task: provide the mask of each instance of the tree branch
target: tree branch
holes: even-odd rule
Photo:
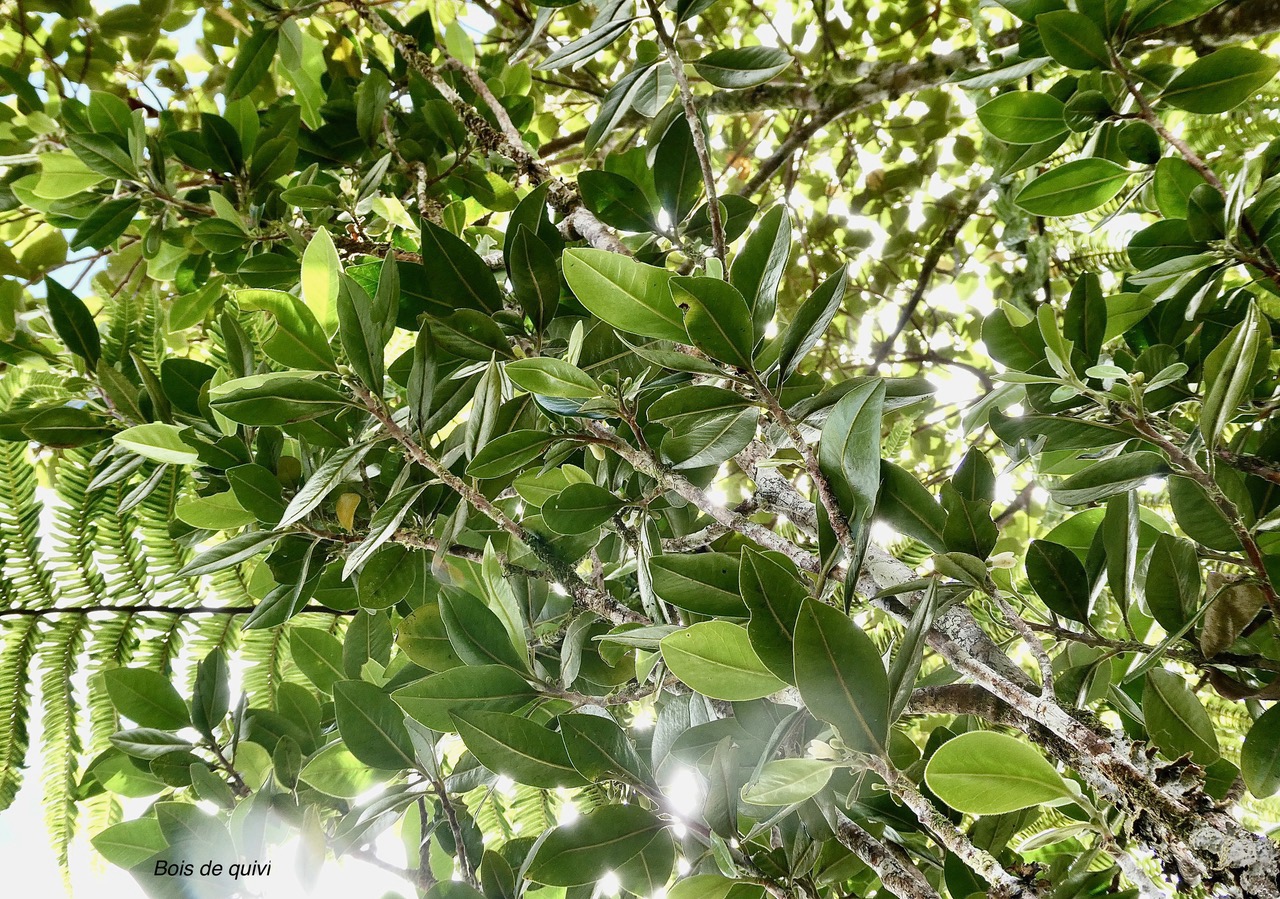
[[[894,329],[880,345],[875,354],[873,364],[878,366],[887,358],[899,338],[910,322],[929,287],[933,274],[944,255],[954,247],[960,231],[977,210],[986,194],[996,185],[995,180],[987,180],[977,187],[957,210],[938,239],[931,247],[922,261],[920,273],[911,296],[902,309]]]
[[[515,163],[518,171],[533,184],[549,183],[548,200],[584,239],[597,248],[629,255],[628,251],[615,234],[584,206],[576,188],[554,176],[538,156],[525,145],[520,135],[495,99],[491,111],[500,124],[501,131],[495,127],[445,80],[427,54],[420,50],[413,39],[395,30],[362,0],[350,0],[352,7],[371,28],[386,39],[414,70],[432,85],[457,112],[467,130],[475,137],[481,149],[505,155]],[[488,104],[493,95],[487,89],[479,94]],[[466,69],[461,63],[455,61],[452,67]],[[471,76],[464,75],[470,83]]]
[[[424,467],[475,509],[491,519],[502,529],[528,547],[539,560],[548,567],[560,584],[584,607],[615,623],[646,621],[643,616],[629,609],[611,596],[598,590],[582,580],[573,567],[558,556],[545,540],[514,520],[481,493],[434,458],[393,420],[382,405],[363,385],[352,383],[350,388],[369,413],[403,449],[410,460]]]
[[[913,866],[905,863],[892,852],[887,845],[878,840],[836,808],[837,823],[834,830],[838,841],[876,872],[885,888],[902,899],[939,899],[939,895],[918,870]]]
[[[706,137],[684,66],[674,42],[663,21],[660,8],[656,0],[646,0],[660,43],[664,49],[668,64],[675,78],[684,111],[691,133],[707,195],[707,209],[712,234],[713,252],[723,265],[726,261],[726,243],[723,223],[717,198],[716,183],[706,142]]]

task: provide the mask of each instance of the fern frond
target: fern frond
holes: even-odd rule
[[[41,514],[43,505],[36,497],[37,477],[35,467],[26,444],[5,441],[0,447],[0,549],[5,573],[11,581],[15,601],[27,608],[48,607],[56,604],[58,599],[57,587],[41,553]]]
[[[0,810],[7,808],[13,801],[22,782],[22,773],[29,744],[30,696],[31,669],[41,640],[41,624],[39,618],[27,617],[6,626],[4,634],[4,649],[0,659]]]
[[[65,881],[69,886],[68,848],[76,830],[77,812],[75,793],[82,741],[78,732],[78,705],[72,678],[76,673],[89,621],[86,615],[71,615],[57,622],[39,651],[42,674],[40,689],[41,709],[40,745],[42,758],[42,782],[44,793],[45,825]]]
[[[245,632],[240,655],[241,660],[245,663],[242,687],[249,697],[251,704],[275,708],[275,691],[283,679],[284,657],[286,653],[285,629],[278,628],[252,630]]]
[[[53,504],[54,523],[49,535],[49,565],[54,572],[63,600],[71,604],[86,604],[100,602],[105,594],[105,581],[94,560],[97,521],[108,516],[103,514],[101,494],[89,492],[88,485],[99,470],[92,454],[84,450],[67,450],[52,467],[55,496]]]

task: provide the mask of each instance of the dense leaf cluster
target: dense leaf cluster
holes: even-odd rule
[[[29,754],[30,689],[39,685],[48,822],[63,858],[83,817],[97,851],[157,896],[187,895],[184,879],[152,876],[159,861],[243,856],[296,837],[310,857],[374,858],[378,837],[397,833],[408,849],[404,891],[441,899],[584,899],[602,891],[668,899],[896,897],[1280,896],[1280,847],[1268,837],[1280,783],[1280,539],[1280,427],[1274,324],[1280,313],[1280,146],[1269,89],[1280,63],[1268,49],[1280,17],[1268,4],[1191,0],[1003,0],[993,9],[894,2],[768,9],[732,0],[420,3],[140,3],[93,17],[88,2],[19,3],[0,30],[0,805],[13,801]],[[120,799],[146,799],[141,815],[120,821]]]

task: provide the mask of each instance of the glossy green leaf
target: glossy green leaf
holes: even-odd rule
[[[392,697],[411,717],[434,730],[443,732],[453,730],[451,712],[467,710],[506,712],[516,711],[536,697],[537,693],[526,680],[509,668],[499,665],[468,665],[441,672],[397,690]]]
[[[593,810],[575,822],[554,828],[538,846],[527,866],[525,873],[529,880],[551,886],[573,886],[593,884],[643,851],[658,835],[663,827],[662,822],[650,812],[636,805],[606,805]]]
[[[494,478],[509,474],[530,463],[541,456],[547,447],[555,438],[547,432],[522,430],[499,436],[485,445],[475,456],[467,468],[467,473],[473,477],[482,478]]]
[[[690,278],[676,277],[670,281],[673,302],[682,310],[689,341],[714,359],[739,369],[748,370],[752,369],[752,350],[755,342],[752,330],[751,313],[740,293],[731,284],[716,278]]]
[[[833,774],[834,764],[828,761],[804,758],[777,759],[765,764],[756,778],[741,789],[742,800],[753,805],[770,806],[787,806],[804,801],[816,795],[824,789]]]
[[[1069,68],[1086,70],[1110,67],[1110,55],[1105,37],[1097,25],[1082,13],[1059,10],[1036,16],[1035,23],[1046,50],[1056,61]]]
[[[455,728],[473,755],[490,770],[510,777],[518,783],[545,789],[580,786],[587,783],[574,767],[559,735],[545,727],[525,718],[501,712],[468,711],[451,713]]]
[[[1242,47],[1224,47],[1192,63],[1168,84],[1160,97],[1163,102],[1192,113],[1209,114],[1225,112],[1241,104],[1272,80],[1280,67],[1280,62],[1259,51]]]
[[[113,704],[119,713],[142,727],[175,730],[189,725],[191,720],[187,704],[181,697],[171,681],[159,672],[142,668],[118,668],[103,672],[103,681]]]
[[[997,815],[1073,797],[1073,793],[1059,774],[1038,751],[1020,739],[994,732],[979,731],[963,734],[946,742],[933,754],[925,771],[925,780],[931,790],[947,805],[964,813],[976,815]]]
[[[551,397],[574,399],[591,399],[602,395],[602,389],[590,375],[570,363],[551,357],[538,357],[518,360],[505,364],[505,372],[515,385],[529,392]]]
[[[593,249],[571,249],[564,253],[564,275],[571,289],[583,305],[596,316],[621,330],[644,336],[681,342],[688,339],[680,311],[672,301],[669,286],[673,273],[615,254]]]
[[[1190,689],[1181,675],[1155,668],[1147,673],[1142,698],[1142,709],[1147,731],[1153,743],[1169,758],[1174,759],[1188,754],[1197,764],[1208,765],[1217,760],[1220,754],[1216,731],[1203,705]]]
[[[888,718],[889,692],[886,672],[878,651],[868,636],[842,611],[807,598],[801,606],[795,629],[794,666],[797,686],[806,706],[814,716],[833,725],[846,745],[858,751],[881,754],[888,745],[889,722]]]
[[[692,554],[664,554],[653,557],[649,564],[655,594],[662,600],[679,608],[711,617],[746,617],[747,610],[739,593],[739,557],[726,553],[711,552]]]
[[[1280,788],[1280,706],[1273,706],[1255,720],[1246,735],[1240,754],[1240,772],[1250,792],[1260,798],[1272,797]]]
[[[1063,102],[1050,94],[1028,91],[1021,91],[1001,94],[977,109],[977,114],[984,127],[1000,140],[1014,144],[1034,144],[1048,140],[1066,131]]]
[[[783,49],[760,46],[715,50],[694,63],[695,70],[706,80],[717,87],[727,89],[743,89],[766,83],[788,68],[792,62],[790,55]]]
[[[819,447],[819,461],[822,472],[832,485],[844,513],[851,517],[855,509],[870,510],[879,490],[881,425],[885,393],[884,382],[870,379],[848,391],[832,410],[823,426]]]
[[[1088,576],[1080,559],[1067,547],[1045,540],[1036,540],[1031,543],[1027,551],[1026,562],[1027,576],[1034,590],[1051,610],[1072,620],[1080,622],[1088,622],[1091,590]]]
[[[1075,160],[1053,168],[1023,187],[1016,197],[1017,204],[1030,213],[1050,217],[1077,215],[1093,209],[1112,199],[1123,189],[1129,177],[1129,172],[1122,166],[1108,159],[1091,158]]]
[[[691,688],[711,698],[732,701],[744,701],[769,696],[787,686],[768,670],[753,650],[745,628],[723,621],[707,621],[692,626],[663,638],[661,645],[663,659],[674,675]]]
[[[56,332],[70,351],[83,358],[90,369],[95,367],[101,355],[101,341],[94,318],[83,301],[56,281],[49,279],[46,283],[49,314]]]
[[[362,762],[375,768],[398,770],[415,766],[413,747],[403,721],[404,714],[387,694],[374,685],[363,681],[345,680],[333,684],[335,712],[339,731],[349,751]]]

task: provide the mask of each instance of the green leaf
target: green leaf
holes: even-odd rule
[[[1136,491],[1131,490],[1112,497],[1107,501],[1102,525],[1102,540],[1105,547],[1107,578],[1113,597],[1123,613],[1127,616],[1134,590],[1134,581],[1138,558],[1138,540],[1140,513]]]
[[[1064,117],[1065,107],[1061,100],[1051,94],[1028,91],[1017,91],[1001,94],[977,109],[977,114],[984,127],[997,139],[1013,144],[1034,144],[1049,140],[1065,132],[1067,127]]]
[[[681,312],[672,300],[669,285],[673,273],[618,254],[592,249],[569,249],[564,254],[564,276],[577,299],[597,317],[619,329],[643,336],[683,343],[688,339]]]
[[[461,309],[446,316],[432,320],[432,336],[439,347],[461,358],[484,362],[496,357],[500,359],[512,357],[512,353],[506,337],[500,325],[488,314],[473,309]]]
[[[759,410],[748,401],[732,391],[709,385],[697,385],[668,392],[655,401],[649,409],[649,418],[659,423],[670,432],[662,439],[661,448],[677,469],[699,468],[722,463],[746,447],[755,436]]]
[[[333,685],[334,708],[339,732],[351,753],[359,760],[375,768],[398,770],[416,767],[414,750],[404,723],[404,713],[387,694],[373,684],[356,680],[342,680]]]
[[[252,463],[228,468],[226,475],[238,504],[266,525],[273,525],[279,521],[286,508],[281,484],[276,475],[263,466]]]
[[[45,281],[47,293],[47,305],[51,321],[57,334],[70,351],[83,358],[90,369],[95,368],[101,355],[101,341],[93,315],[82,301],[59,283],[50,278]]]
[[[1211,549],[1229,552],[1240,551],[1240,539],[1227,516],[1208,494],[1203,485],[1188,477],[1171,476],[1168,481],[1170,505],[1179,527],[1193,540]]]
[[[391,696],[411,718],[436,731],[446,732],[454,729],[450,712],[469,711],[515,712],[539,695],[522,677],[510,668],[500,665],[466,665],[437,673],[395,691]]]
[[[1280,706],[1273,706],[1254,721],[1245,738],[1240,755],[1240,771],[1247,787],[1255,797],[1264,798],[1274,795],[1280,788]]]
[[[1161,95],[1161,101],[1189,112],[1201,114],[1214,114],[1226,112],[1245,102],[1271,80],[1280,69],[1280,61],[1257,50],[1243,47],[1224,47],[1192,63],[1169,83]]]
[[[421,249],[423,274],[420,281],[414,277],[415,286],[422,291],[421,298],[424,309],[438,315],[446,315],[457,309],[467,309],[490,313],[500,310],[503,304],[502,294],[491,272],[483,260],[463,241],[446,230],[425,219],[422,228],[422,244]]]
[[[1195,545],[1191,541],[1168,534],[1161,534],[1156,539],[1148,562],[1144,593],[1148,609],[1159,624],[1170,634],[1180,631],[1194,613],[1201,597],[1201,573]]]
[[[1219,6],[1224,0],[1136,0],[1130,15],[1129,31],[1134,34],[1140,34],[1154,29],[1177,25],[1190,21]]]
[[[881,424],[886,387],[882,380],[872,379],[856,386],[847,392],[835,406],[823,425],[819,446],[819,462],[821,470],[832,486],[843,512],[852,519],[856,512],[868,513],[874,505],[880,482],[880,458]]]
[[[36,443],[51,447],[70,447],[85,446],[104,441],[113,437],[113,431],[106,427],[106,421],[99,415],[86,409],[72,406],[59,406],[45,409],[30,417],[22,427],[22,434]]]
[[[797,686],[806,706],[814,716],[834,726],[845,744],[854,750],[880,755],[887,748],[889,731],[889,689],[886,671],[875,644],[850,618],[839,610],[807,598],[801,607],[795,629],[794,666]]]
[[[598,528],[613,517],[617,512],[626,507],[626,503],[608,490],[591,483],[569,485],[566,489],[544,503],[542,507],[542,516],[547,526],[558,533],[568,535],[583,534]]]
[[[102,249],[112,244],[126,231],[141,207],[141,201],[134,196],[106,201],[100,204],[82,221],[69,245],[70,250],[76,251],[87,248]]]
[[[1059,10],[1036,16],[1035,23],[1047,52],[1059,63],[1069,68],[1087,70],[1110,67],[1110,55],[1105,37],[1097,25],[1082,13]]]
[[[1115,197],[1123,188],[1130,173],[1122,166],[1108,159],[1088,158],[1075,160],[1056,167],[1036,178],[1021,189],[1016,198],[1017,204],[1032,214],[1053,217],[1074,215],[1090,211]]]
[[[535,332],[542,332],[548,325],[558,309],[561,289],[561,278],[556,266],[556,255],[527,227],[520,225],[513,239],[509,263],[509,276],[515,297],[533,325]]]
[[[529,880],[550,886],[574,886],[596,883],[609,872],[616,870],[643,851],[663,829],[663,823],[650,812],[636,805],[607,805],[595,809],[574,822],[553,828],[536,848],[524,874]]]
[[[786,684],[773,675],[754,652],[745,628],[723,621],[706,621],[665,637],[661,642],[662,656],[671,672],[689,687],[710,698],[731,701],[745,701],[768,696],[784,688]]]
[[[462,661],[452,648],[441,615],[438,603],[428,603],[416,609],[402,620],[397,630],[396,641],[401,650],[417,665],[431,672],[443,672],[462,665]]]
[[[133,758],[152,760],[174,752],[190,750],[193,746],[190,742],[170,731],[144,727],[120,731],[111,735],[110,740],[112,745]]]
[[[684,116],[676,116],[659,142],[653,158],[653,174],[655,187],[661,204],[673,223],[682,223],[695,206],[703,191],[704,185],[701,167],[696,152],[690,125]]]
[[[178,693],[170,679],[155,671],[139,668],[117,668],[106,671],[102,676],[113,705],[119,713],[133,721],[141,727],[165,730],[176,730],[189,725],[191,721],[187,704]]]
[[[774,316],[779,288],[787,266],[791,248],[791,222],[786,206],[777,205],[766,212],[755,229],[747,238],[742,249],[735,258],[730,273],[730,282],[741,294],[752,311],[752,329],[755,334],[764,334],[766,325]],[[843,281],[831,288],[843,296]],[[819,317],[816,310],[809,310],[815,319]],[[826,284],[815,293],[815,297],[825,289]],[[798,359],[798,354],[793,353],[792,358]],[[802,341],[795,339],[797,347]],[[796,315],[798,320],[803,312]]]
[[[519,672],[526,671],[527,663],[516,651],[501,620],[482,600],[458,588],[446,588],[441,591],[439,603],[443,620],[451,643],[460,658],[469,665],[500,664]]]
[[[289,644],[292,657],[296,665],[318,689],[325,693],[330,693],[335,682],[345,678],[342,661],[342,646],[339,640],[327,631],[316,628],[296,627],[289,630]]]
[[[66,144],[91,170],[109,178],[116,179],[132,180],[137,178],[137,171],[132,158],[105,134],[83,132],[67,134]]]
[[[558,716],[557,721],[566,751],[574,767],[590,782],[597,782],[608,775],[635,783],[648,783],[648,773],[633,744],[621,727],[611,718],[593,714],[576,713]]]
[[[598,170],[587,170],[578,175],[578,185],[583,197],[583,202],[606,224],[624,231],[639,232],[654,230],[657,225],[649,199],[642,188],[629,178],[613,172]]]
[[[836,766],[833,762],[804,758],[790,758],[771,761],[764,765],[756,778],[742,788],[741,797],[745,803],[763,806],[787,806],[807,800],[822,791],[829,781]]]
[[[301,781],[326,795],[339,798],[352,799],[365,793],[378,782],[379,772],[354,756],[343,742],[337,740],[313,754],[303,767],[299,775]]]
[[[198,464],[200,460],[198,453],[181,439],[180,433],[182,429],[175,425],[157,422],[132,427],[114,435],[112,439],[117,445],[146,458],[163,464],[186,465]]]
[[[505,372],[515,385],[529,392],[545,396],[572,399],[593,399],[602,395],[602,388],[590,375],[568,362],[552,357],[537,357],[518,360],[506,363]]]
[[[684,324],[692,344],[714,359],[746,371],[752,370],[752,352],[755,341],[752,331],[751,313],[741,294],[730,284],[717,278],[701,277],[675,277],[670,282],[673,301],[684,313]]]
[[[796,370],[803,359],[826,332],[844,300],[847,282],[847,270],[842,267],[821,284],[803,303],[781,337],[778,344],[777,364],[779,373],[778,382],[783,385]]]
[[[796,622],[803,602],[810,594],[793,562],[777,554],[765,554],[746,547],[742,556],[739,585],[742,599],[750,611],[750,619],[747,630],[752,647],[765,665],[778,677],[789,683],[795,683],[793,640]]]
[[[995,732],[978,731],[963,734],[942,744],[932,756],[925,771],[925,780],[930,789],[947,805],[966,814],[981,815],[998,815],[1060,800],[1074,798],[1074,794],[1063,779],[1039,752],[1019,739]]]
[[[587,782],[573,766],[560,735],[526,718],[501,712],[468,711],[451,713],[455,728],[470,752],[489,770],[508,776],[518,783],[543,789],[584,786]]]
[[[790,66],[793,58],[783,49],[760,46],[715,50],[692,64],[699,75],[716,87],[733,90],[753,87],[768,82]]]
[[[279,42],[280,30],[276,28],[264,28],[255,23],[253,33],[241,43],[234,63],[225,83],[224,88],[227,99],[236,100],[246,96],[253,91],[267,74],[276,55]]]
[[[1055,500],[1065,505],[1082,505],[1138,488],[1149,479],[1166,473],[1169,469],[1168,463],[1161,454],[1145,451],[1135,451],[1093,463],[1086,468],[1064,480],[1059,487],[1051,488],[1051,493]]]
[[[1217,734],[1210,718],[1200,701],[1186,684],[1183,676],[1160,669],[1153,669],[1147,673],[1142,699],[1142,709],[1147,731],[1153,743],[1171,760],[1188,754],[1195,763],[1208,766],[1220,757]]]
[[[156,819],[147,817],[121,822],[106,828],[93,837],[91,842],[95,850],[110,863],[122,868],[132,868],[167,848],[167,844]]]
[[[417,335],[412,353],[412,362],[406,390],[410,414],[410,424],[415,427],[422,427],[431,417],[436,384],[439,374],[436,358],[436,345],[428,322],[424,320]]]
[[[245,311],[262,311],[271,315],[275,323],[275,330],[262,344],[263,349],[271,358],[285,366],[304,370],[337,371],[337,366],[325,332],[310,307],[297,298],[281,291],[269,290],[240,290],[236,292],[236,300]]]
[[[1032,587],[1049,609],[1074,621],[1088,622],[1090,598],[1089,579],[1082,562],[1069,548],[1046,540],[1034,540],[1028,547],[1026,559],[1027,575]]]
[[[251,425],[277,425],[308,420],[338,412],[350,406],[350,401],[327,383],[298,372],[281,372],[229,381],[210,390],[210,405],[218,412],[233,421]]]
[[[342,579],[346,580],[380,547],[393,537],[416,501],[427,488],[428,484],[421,484],[416,486],[405,488],[388,497],[372,516],[364,539],[348,554],[342,570]]]
[[[369,390],[378,396],[383,391],[384,363],[384,339],[383,320],[387,314],[384,310],[380,316],[368,294],[355,281],[345,277],[339,285],[336,306],[337,326],[343,349],[353,370]],[[388,260],[394,260],[394,256],[387,256]]]
[[[1250,302],[1245,317],[1209,354],[1204,366],[1204,400],[1201,408],[1200,429],[1207,448],[1211,451],[1217,448],[1225,428],[1236,416],[1240,405],[1253,391],[1260,378],[1265,375],[1270,358],[1271,336],[1269,324],[1260,314],[1256,302]]]
[[[943,552],[947,549],[944,532],[948,516],[933,495],[908,471],[886,460],[881,460],[881,480],[875,513],[877,519],[900,533],[920,541],[936,552]]]
[[[193,725],[208,737],[228,714],[230,702],[229,672],[226,654],[222,649],[214,649],[198,665],[191,707]]]
[[[477,453],[467,468],[467,475],[481,479],[501,477],[526,466],[541,456],[549,444],[555,440],[555,436],[546,432],[529,430],[520,430],[499,436],[488,443]]]
[[[277,541],[278,535],[272,531],[249,531],[218,543],[203,552],[178,571],[179,577],[196,577],[217,572],[238,564],[262,552]]]
[[[654,593],[662,600],[679,608],[710,617],[746,617],[747,609],[739,593],[739,557],[734,554],[710,552],[693,554],[671,553],[654,556],[649,563]]]
[[[280,520],[279,527],[283,528],[303,519],[319,506],[330,493],[353,474],[371,448],[369,444],[356,444],[336,451],[321,463],[299,491],[293,497]]]
[[[179,857],[203,851],[211,858],[234,857],[235,847],[225,824],[216,817],[200,809],[192,802],[158,802],[154,807],[159,826],[166,841]]]

